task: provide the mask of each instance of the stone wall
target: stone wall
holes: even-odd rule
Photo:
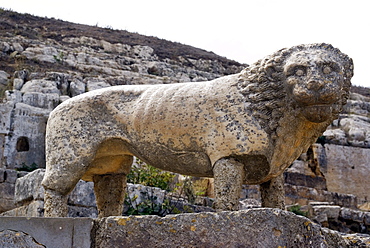
[[[316,223],[320,224],[321,226],[345,233],[363,233],[370,234],[370,212],[366,212],[338,206],[330,203],[320,202],[311,202],[308,206],[308,217]]]

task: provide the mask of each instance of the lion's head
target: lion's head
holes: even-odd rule
[[[316,44],[302,45],[280,50],[248,67],[241,72],[238,83],[239,89],[246,98],[246,103],[251,103],[250,108],[268,132],[275,131],[278,125],[279,118],[283,116],[284,112],[291,111],[311,122],[318,123],[329,121],[337,117],[343,106],[346,102],[349,94],[350,80],[353,75],[353,62],[348,56],[342,53],[331,45],[322,43],[323,44]]]

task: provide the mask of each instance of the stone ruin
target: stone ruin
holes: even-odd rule
[[[281,173],[320,136],[331,122],[337,118],[348,98],[353,74],[353,64],[350,58],[328,44],[310,44],[283,49],[255,63],[239,73],[204,82],[194,83],[110,87],[86,93],[66,101],[51,112],[46,132],[46,172],[42,183],[45,188],[45,217],[63,217],[67,215],[67,195],[80,179],[93,182],[100,217],[116,216],[121,214],[125,195],[126,177],[130,170],[134,156],[158,168],[186,175],[214,178],[215,201],[214,205],[217,210],[238,210],[240,193],[243,184],[260,184],[262,206],[284,208],[284,180]]]
[[[367,212],[359,211],[358,206],[366,210],[366,203],[369,196],[365,188],[368,171],[367,161],[369,161],[367,150],[370,146],[368,131],[369,122],[366,116],[369,110],[369,99],[353,93],[339,118],[332,123],[324,134],[325,138],[325,143],[313,146],[310,153],[302,155],[285,174],[285,181],[286,201],[288,205],[298,203],[302,205],[308,205],[312,202],[310,210],[315,221],[324,226],[333,228],[332,219],[336,223],[341,222],[342,227],[341,231],[357,232],[366,231],[369,222]],[[45,167],[44,144],[45,123],[51,110],[67,97],[59,86],[65,84],[76,89],[76,84],[71,76],[61,73],[49,73],[46,79],[33,80],[34,88],[22,88],[34,75],[23,76],[20,72],[16,76],[17,82],[13,90],[6,93],[7,101],[1,104],[1,131],[0,135],[1,149],[0,187],[2,191],[0,208],[2,212],[23,204],[23,206],[3,214],[3,216],[43,216],[43,207],[42,194],[29,196],[25,196],[19,191],[17,200],[14,199],[15,184],[18,178],[22,178],[27,172],[18,172],[13,169],[25,166],[29,167],[33,164],[40,168]],[[91,199],[70,201],[70,208],[76,207],[77,211],[71,212],[70,216],[88,216],[95,217],[97,213],[95,205],[91,203]],[[260,199],[257,187],[253,186],[248,187],[244,186],[241,197]],[[87,195],[91,196],[93,191],[90,184],[89,193],[84,192],[78,185],[76,195]],[[338,178],[347,178],[348,174],[352,182],[346,185],[338,184]],[[86,90],[85,84],[79,84],[80,94]],[[33,177],[23,178],[34,180],[34,175],[29,175]],[[47,95],[57,93],[58,97]],[[102,83],[98,87],[109,85]],[[35,172],[38,176],[40,182],[40,173]],[[350,165],[343,161],[351,161]],[[28,130],[33,130],[31,134]],[[321,201],[321,205],[316,203]]]

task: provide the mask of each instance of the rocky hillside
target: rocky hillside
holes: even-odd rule
[[[161,83],[166,82],[195,81],[211,79],[219,76],[238,72],[243,66],[239,63],[197,48],[152,37],[145,36],[120,30],[115,30],[71,23],[59,20],[43,18],[30,15],[0,10],[0,34],[1,38],[0,47],[0,68],[9,74],[10,78],[14,77],[14,72],[26,69],[29,73],[26,80],[45,77],[47,72],[69,73],[70,82],[74,76],[85,84],[93,78],[101,78],[98,80],[111,84]]]
[[[246,66],[204,50],[154,37],[149,37],[125,31],[77,24],[7,11],[0,9],[0,158],[0,212],[14,207],[14,184],[18,174],[13,169],[28,170],[45,167],[44,140],[45,127],[50,111],[63,101],[69,98],[91,90],[114,85],[135,84],[154,84],[203,81],[238,72]],[[289,171],[306,177],[286,177],[294,184],[304,187],[316,187],[320,182],[320,189],[345,194],[355,194],[365,204],[370,197],[366,176],[370,173],[369,157],[370,139],[370,89],[361,87],[353,87],[351,97],[339,119],[333,122],[321,138],[318,144],[301,157]],[[310,200],[325,199],[310,193],[300,197],[293,195],[296,203],[302,198]],[[301,187],[296,192],[303,192]]]

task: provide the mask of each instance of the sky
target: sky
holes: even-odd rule
[[[0,7],[22,13],[27,13],[43,17],[52,17],[63,20],[78,23],[125,30],[189,45],[206,50],[239,62],[250,64],[282,48],[300,44],[325,42],[333,45],[351,57],[354,61],[355,75],[351,81],[355,85],[370,87],[370,78],[367,74],[367,58],[370,58],[370,36],[369,32],[370,22],[369,5],[367,0],[308,0],[304,1],[290,0],[185,0],[106,0],[102,1],[70,0],[57,1],[49,0],[0,0]]]

